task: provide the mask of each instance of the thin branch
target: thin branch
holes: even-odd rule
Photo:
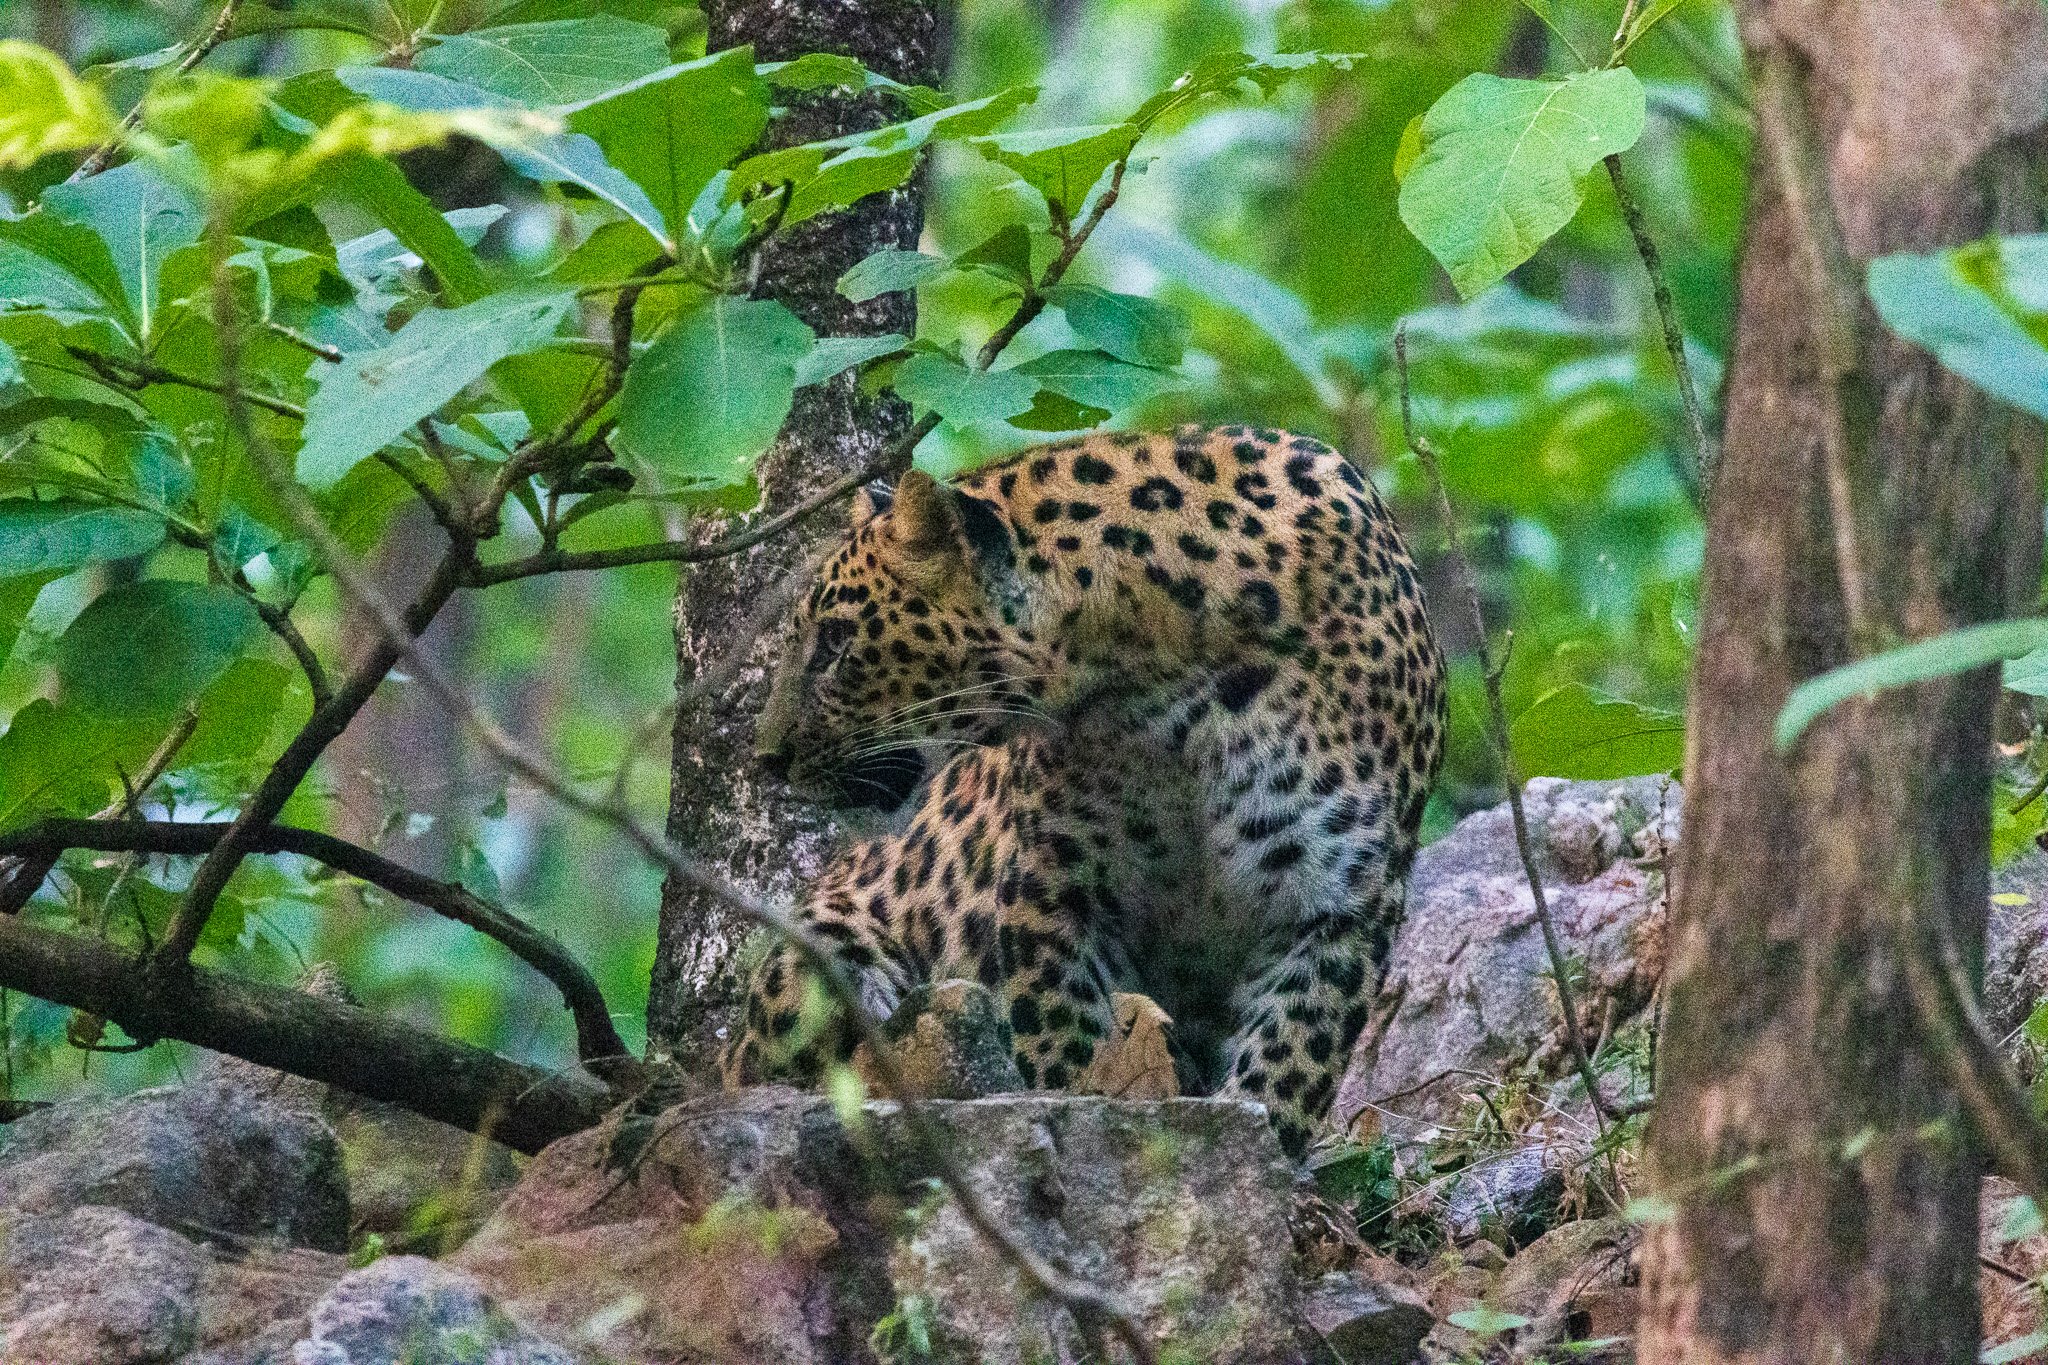
[[[1062,249],[1048,265],[1038,281],[1028,288],[1010,318],[988,340],[977,354],[976,367],[986,372],[1021,330],[1041,313],[1047,302],[1047,294],[1063,278],[1109,210],[1117,201],[1129,159],[1128,152],[1113,168],[1110,182],[1097,200],[1079,228],[1064,232]]]
[[[1681,401],[1694,450],[1697,483],[1703,497],[1709,487],[1717,458],[1705,423],[1692,371],[1685,350],[1683,328],[1661,259],[1640,206],[1627,184],[1618,153],[1604,159],[1617,201],[1651,283],[1652,294],[1666,351],[1674,369]]]
[[[315,830],[272,824],[253,834],[250,853],[306,856],[487,935],[548,979],[559,991],[576,1024],[579,1058],[596,1070],[629,1058],[628,1049],[617,1033],[601,990],[585,968],[555,940],[457,883],[437,881],[354,844]],[[232,827],[228,822],[191,823],[50,819],[0,838],[0,855],[53,856],[68,848],[199,857],[213,850]]]
[[[210,28],[192,44],[176,68],[176,76],[189,73],[225,40],[244,0],[226,0]],[[139,125],[143,106],[140,100],[123,117],[119,132],[96,149],[65,182],[75,183],[104,170],[118,150],[122,136]]]
[[[1555,982],[1569,1048],[1604,1138],[1609,1106],[1602,1094],[1583,1037],[1567,961],[1553,920],[1535,858],[1522,796],[1522,784],[1514,761],[1500,683],[1505,661],[1496,667],[1488,640],[1487,626],[1473,566],[1465,551],[1436,450],[1414,427],[1404,324],[1395,334],[1395,354],[1403,430],[1407,444],[1424,466],[1433,487],[1438,512],[1469,608],[1488,703],[1489,733],[1506,786],[1516,843]]]
[[[132,390],[159,383],[177,385],[227,398],[237,398],[245,404],[303,422],[307,415],[304,407],[271,396],[239,389],[231,394],[227,384],[173,371],[150,362],[107,355],[67,343],[65,350],[90,368],[104,381],[116,387]]]
[[[137,1040],[175,1038],[382,1100],[500,1141],[528,1153],[599,1122],[613,1100],[610,1091],[581,1075],[546,1072],[339,1002],[193,967],[173,983],[141,959],[99,941],[0,916],[0,978],[33,995],[114,1022]]]
[[[247,580],[240,567],[224,562],[217,541],[207,540],[204,550],[226,585],[249,604],[266,627],[283,642],[298,662],[307,681],[315,709],[325,706],[332,698],[332,688],[320,658],[291,619],[289,608],[264,600]]]
[[[468,519],[466,512],[460,520],[451,502],[445,499],[398,455],[388,448],[378,452],[374,458],[398,476],[428,508],[436,523],[453,536],[463,534],[459,526]],[[451,493],[457,489],[450,460],[437,434],[432,433],[429,423],[423,420],[418,427],[423,442],[442,464],[450,479]]]

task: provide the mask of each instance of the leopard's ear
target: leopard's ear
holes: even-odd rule
[[[896,540],[906,556],[913,559],[934,559],[949,554],[958,554],[962,547],[962,530],[955,494],[922,471],[913,469],[903,475],[895,488],[892,511]]]
[[[851,528],[856,531],[865,527],[878,516],[890,509],[893,495],[885,488],[878,485],[861,487],[856,494],[852,503]]]

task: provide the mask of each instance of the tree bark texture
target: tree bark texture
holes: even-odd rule
[[[841,531],[840,520],[829,512],[742,555],[693,567],[681,586],[676,607],[679,707],[674,729],[669,835],[684,851],[764,899],[789,900],[815,875],[834,832],[831,821],[758,774],[752,763],[753,719],[764,701],[780,620],[760,629],[758,604]],[[923,223],[922,190],[916,179],[902,189],[800,226],[775,240],[763,257],[758,294],[781,301],[822,336],[916,331],[914,294],[888,294],[858,305],[837,294],[835,283],[850,266],[885,246],[915,250]],[[751,42],[762,62],[817,51],[846,54],[897,80],[936,85],[938,40],[933,0],[706,0],[712,50]],[[748,927],[709,896],[672,878],[664,888],[649,1010],[649,1048],[692,1068],[701,1063],[738,990],[731,960]],[[763,516],[775,513],[873,459],[909,428],[910,412],[898,399],[862,396],[850,374],[800,391],[781,435],[759,464]],[[885,97],[791,97],[794,111],[771,131],[781,144],[815,140],[882,125],[901,115]],[[714,670],[725,673],[734,650],[746,651],[745,666],[724,685],[693,694],[693,681]],[[699,531],[707,540],[734,528],[712,524]]]
[[[1711,493],[1700,641],[1688,726],[1686,830],[1677,866],[1659,1102],[1650,1139],[1650,1177],[1675,1212],[1648,1230],[1640,1359],[1650,1363],[1971,1362],[1978,1352],[1977,1193],[1981,1159],[1901,979],[1901,944],[1912,934],[1945,941],[1979,975],[1986,914],[1994,669],[1850,702],[1829,713],[1784,757],[1772,748],[1773,719],[1795,683],[1882,647],[2029,608],[2039,574],[2041,498],[2037,433],[1880,326],[1862,291],[1868,261],[1887,252],[1926,251],[2029,225],[2037,204],[2026,178],[2048,96],[2048,12],[2035,0],[1747,0],[1740,17],[1759,118],[1722,462]]]

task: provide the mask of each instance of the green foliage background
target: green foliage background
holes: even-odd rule
[[[1433,128],[1413,122],[1470,73],[1565,77],[1609,50],[1619,7],[1573,0],[1536,15],[1493,0],[963,0],[945,96],[905,110],[989,100],[988,118],[933,132],[926,262],[874,262],[871,288],[920,280],[920,352],[880,359],[870,373],[950,418],[920,449],[920,464],[945,472],[1107,413],[1117,426],[1241,420],[1315,433],[1348,451],[1390,495],[1426,568],[1440,632],[1457,657],[1450,764],[1427,820],[1430,833],[1499,796],[1470,645],[1416,463],[1403,453],[1389,360],[1393,324],[1409,319],[1417,418],[1441,445],[1495,627],[1514,631],[1506,694],[1525,768],[1583,776],[1673,767],[1702,545],[1690,448],[1643,271],[1604,177],[1573,165],[1584,207],[1502,285],[1465,271],[1468,302],[1410,228],[1428,232],[1427,195],[1402,196],[1395,161],[1426,178]],[[628,77],[702,53],[699,16],[622,0],[464,0],[425,11],[309,0],[336,28],[294,28],[264,8],[202,68],[278,79],[375,62],[396,43],[417,48],[409,71],[363,70],[341,84],[414,109],[447,108],[441,81],[466,79],[514,101],[574,107],[566,128],[604,143],[611,167],[566,138],[536,146],[500,129],[407,153],[399,164],[474,245],[483,271],[474,294],[549,334],[570,304],[505,292],[616,278],[642,223],[676,234],[695,192],[669,158],[651,170],[607,137],[606,94],[620,83],[580,58],[583,86],[537,90],[486,41],[410,37],[580,18],[583,47]],[[20,627],[0,671],[0,829],[41,807],[4,804],[28,764],[76,768],[79,689],[160,694],[156,734],[187,696],[217,689],[192,744],[213,761],[180,769],[168,786],[187,812],[232,796],[307,710],[305,683],[237,597],[207,582],[207,555],[145,517],[103,514],[34,541],[97,536],[93,552],[30,554],[11,532],[0,548],[0,628]],[[494,894],[560,938],[597,973],[635,1044],[647,987],[658,879],[628,848],[501,778],[399,681],[358,725],[402,727],[416,758],[365,780],[341,749],[287,811]],[[513,583],[478,594],[445,646],[481,703],[578,773],[601,779],[645,739],[625,791],[655,824],[666,800],[660,708],[671,694],[673,568],[650,565]],[[331,959],[365,1003],[513,1055],[566,1064],[572,1040],[552,990],[482,937],[287,859],[253,859],[237,874],[202,957],[276,980]],[[1727,6],[1699,0],[1664,15],[1627,53],[1642,90],[1642,133],[1623,158],[1663,253],[1710,408],[1728,343],[1749,128]],[[744,334],[767,390],[690,392],[712,319],[678,290],[648,291],[641,337],[661,325],[618,435],[657,497],[607,502],[580,527],[584,546],[658,540],[707,503],[745,504],[749,448],[815,352],[781,320],[715,299],[717,335]],[[459,388],[493,358],[423,333],[453,323],[433,312],[400,336],[418,350],[323,419],[343,384],[314,393],[298,469],[354,544],[397,558],[433,533],[417,514],[392,522],[406,489],[364,455],[411,424],[402,402],[385,434],[363,417],[397,385]],[[1064,202],[1131,146],[1125,122],[1183,73],[1234,53],[1315,52],[1356,57],[1164,112],[1139,144],[1117,203],[1056,301],[1010,353],[1032,379],[968,376],[959,365],[1006,315],[1018,278],[1049,255],[1047,195]],[[282,325],[340,346],[378,299],[393,326],[419,306],[419,273],[359,205],[324,201],[239,278]],[[151,428],[195,434],[177,453],[59,407],[16,364],[70,322],[61,301],[1,326],[0,454],[123,463],[135,480],[207,480],[203,432],[220,405],[186,390],[149,389]],[[12,35],[55,43],[122,110],[214,11],[213,5],[13,0],[4,16]],[[194,1061],[179,1045],[119,1056],[67,1049],[64,1010],[9,999],[6,1086],[17,1097],[154,1081]],[[73,854],[35,911],[131,940],[166,916],[190,867],[125,869],[124,859]],[[154,239],[106,283],[134,336],[166,325],[192,288],[200,221],[142,211]],[[205,526],[217,545],[239,515],[273,585],[297,590],[305,568],[252,488]],[[446,434],[484,462],[519,440],[525,420],[504,399],[471,403]],[[318,652],[335,660],[360,636],[320,577],[306,581],[297,616]],[[200,617],[219,657],[158,652],[184,672],[140,666],[134,621],[184,640]],[[759,124],[704,114],[706,175],[751,143]],[[7,201],[24,207],[69,172],[75,153],[0,176]],[[275,332],[253,344],[250,365],[298,376],[311,358]],[[715,451],[662,446],[719,397]],[[316,81],[297,109],[317,122],[353,97]],[[180,334],[155,359],[204,369],[205,344]],[[490,381],[532,412],[520,359],[512,359]],[[819,176],[790,202],[792,218],[831,202]],[[135,737],[102,730],[106,751],[138,764]],[[515,513],[507,538],[530,551],[537,539]],[[101,196],[156,192],[117,180]]]

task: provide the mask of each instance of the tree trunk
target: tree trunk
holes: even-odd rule
[[[757,775],[752,763],[752,733],[776,647],[776,621],[761,630],[757,605],[842,527],[829,512],[741,556],[695,567],[683,582],[677,602],[679,705],[674,731],[669,836],[737,885],[770,899],[788,900],[816,873],[833,831],[828,818]],[[915,331],[915,295],[893,293],[856,305],[835,292],[836,281],[852,264],[885,247],[915,249],[923,225],[922,189],[916,179],[903,189],[801,226],[779,239],[764,256],[759,294],[782,301],[822,336]],[[750,42],[763,62],[817,51],[844,53],[897,80],[936,84],[936,6],[929,0],[709,0],[705,7],[713,50]],[[671,878],[664,889],[649,1010],[649,1045],[693,1069],[700,1064],[738,988],[731,961],[747,927],[709,897]],[[777,442],[759,463],[764,515],[774,513],[871,460],[909,427],[909,408],[891,395],[879,401],[859,394],[849,374],[802,391]],[[809,141],[880,125],[902,115],[883,96],[790,98],[795,110],[774,129],[784,142]],[[723,675],[736,649],[747,654],[735,678],[694,696],[693,681],[714,670]],[[708,539],[733,528],[711,524],[701,529]]]
[[[2044,110],[2048,14],[2036,0],[1749,0],[1741,14],[1759,121],[1722,462],[1711,494],[1700,642],[1688,729],[1686,830],[1676,872],[1659,1105],[1651,1133],[1650,1176],[1673,1212],[1648,1230],[1640,1358],[1647,1362],[1971,1362],[1978,1349],[1976,1236],[1980,1157],[1902,980],[1900,946],[1909,932],[1946,937],[1962,961],[1980,968],[1987,901],[1988,797],[1996,674],[1990,669],[1842,705],[1818,722],[1787,757],[1772,749],[1773,719],[1795,683],[1885,645],[2000,616],[2033,598],[2041,551],[2038,443],[2006,412],[1881,327],[1863,297],[1864,267],[1881,253],[1930,250],[2025,223],[2027,140]]]

